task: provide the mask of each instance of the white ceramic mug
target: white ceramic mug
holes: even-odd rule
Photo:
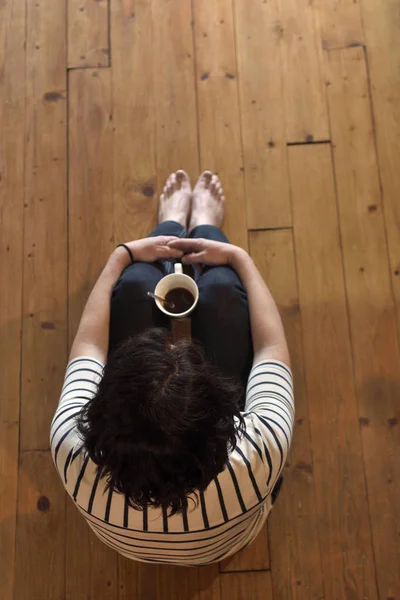
[[[174,273],[166,276],[161,279],[157,285],[154,292],[157,295],[165,298],[166,294],[171,290],[177,288],[183,288],[189,291],[194,296],[194,301],[191,307],[183,313],[174,313],[170,312],[164,307],[163,302],[156,299],[155,302],[159,309],[170,317],[181,318],[188,316],[193,311],[197,304],[199,296],[199,290],[197,285],[193,279],[183,273],[182,263],[176,263],[174,266]]]

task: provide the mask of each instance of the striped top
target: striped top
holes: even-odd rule
[[[95,360],[87,357],[79,357],[68,364],[61,396],[51,427],[51,450],[56,467],[66,489],[96,535],[106,544],[129,558],[141,561],[196,566],[218,561],[241,549],[254,539],[264,523],[271,508],[271,493],[285,463],[292,435],[294,415],[294,403],[291,373],[285,365],[275,361],[261,362],[253,367],[248,381],[244,419],[245,426],[243,435],[238,438],[236,447],[231,453],[226,467],[209,485],[203,493],[199,493],[197,506],[190,501],[188,511],[171,516],[164,510],[151,507],[142,511],[131,508],[122,494],[105,490],[106,482],[96,475],[96,466],[86,455],[74,421],[82,407],[96,394],[97,384],[102,377],[103,365]]]

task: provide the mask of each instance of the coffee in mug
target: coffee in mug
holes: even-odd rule
[[[192,293],[188,290],[182,287],[172,288],[166,295],[164,305],[167,310],[175,314],[183,313],[190,309],[193,304],[195,299]]]
[[[165,298],[165,301],[155,300],[156,304],[161,311],[170,316],[180,318],[188,316],[195,308],[197,304],[199,296],[199,290],[195,281],[190,277],[184,274],[181,262],[174,265],[175,272],[162,278],[157,285],[154,293],[158,296]]]

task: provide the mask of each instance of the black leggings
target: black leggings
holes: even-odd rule
[[[253,354],[247,295],[236,272],[229,266],[205,267],[200,274],[194,269],[194,274],[199,290],[199,301],[191,316],[192,338],[199,341],[203,346],[208,360],[219,368],[222,373],[240,380],[245,387],[251,369]],[[162,277],[173,271],[173,261],[162,261],[154,263],[135,262],[124,270],[114,288],[111,301],[110,344],[109,350],[112,351],[127,338],[153,327],[171,328],[170,318],[159,310],[153,300],[147,296],[147,291],[153,291]],[[194,238],[204,238],[224,242],[230,242],[221,230],[212,225],[202,225],[195,228],[187,237]],[[186,237],[187,232],[181,225],[173,221],[168,221],[159,225],[149,236],[168,235]]]

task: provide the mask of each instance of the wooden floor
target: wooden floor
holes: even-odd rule
[[[400,600],[400,368],[398,339],[400,319],[400,0],[109,0],[1,0],[0,5],[0,509],[0,600],[343,600]],[[297,398],[296,430],[282,493],[265,530],[250,548],[222,564],[198,569],[168,568],[128,562],[100,543],[89,531],[59,483],[49,455],[49,423],[57,403],[68,352],[87,294],[114,244],[145,235],[155,223],[158,194],[169,171],[184,167],[194,179],[205,167],[219,172],[227,197],[226,231],[234,242],[248,248],[270,286],[283,314],[293,360]]]

